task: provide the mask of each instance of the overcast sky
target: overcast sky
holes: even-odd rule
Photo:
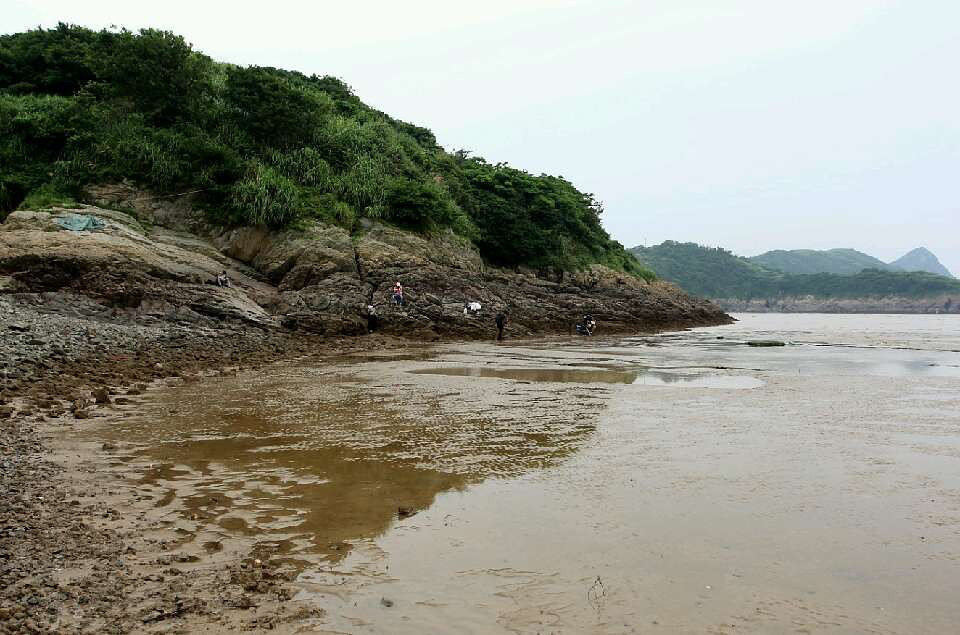
[[[605,202],[604,224],[613,236],[628,246],[671,239],[723,246],[745,256],[772,249],[854,247],[888,261],[919,245],[927,246],[955,273],[960,274],[960,30],[960,3],[955,0],[706,1],[536,0],[273,1],[255,3],[200,1],[2,0],[0,27],[5,33],[63,21],[90,26],[160,27],[182,33],[196,48],[222,61],[283,67],[344,78],[364,101],[401,119],[429,127],[448,150],[460,148],[531,171],[561,174]]]

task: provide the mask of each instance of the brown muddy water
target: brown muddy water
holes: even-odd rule
[[[960,325],[957,316],[742,315],[737,325],[618,340],[589,339],[456,345],[336,359],[309,368],[290,364],[151,393],[135,411],[84,433],[87,442],[122,441],[109,468],[137,485],[148,504],[147,516],[183,547],[200,555],[255,552],[297,567],[299,596],[327,610],[326,616],[307,627],[317,631],[361,633],[740,632],[951,633],[960,631]],[[785,348],[754,348],[743,344],[756,339],[784,339]]]

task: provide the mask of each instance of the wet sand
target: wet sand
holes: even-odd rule
[[[107,419],[59,434],[59,458],[67,465],[96,465],[98,480],[118,477],[112,505],[129,523],[139,554],[174,553],[189,576],[254,554],[291,578],[295,601],[315,611],[280,629],[314,632],[595,632],[813,632],[950,633],[960,628],[960,334],[956,317],[748,315],[735,325],[623,340],[575,339],[525,343],[454,345],[335,358],[307,367],[289,363],[153,392]],[[199,616],[162,626],[225,629],[231,624]],[[783,339],[784,348],[752,348],[745,341]]]

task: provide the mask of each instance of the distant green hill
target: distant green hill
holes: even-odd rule
[[[662,278],[677,284],[690,293],[706,297],[750,297],[769,288],[770,281],[777,278],[779,274],[721,248],[712,248],[690,243],[667,241],[659,245],[647,248],[637,247],[630,250],[640,261]]]
[[[940,262],[935,255],[924,247],[917,247],[889,265],[895,268],[906,271],[924,271],[944,276],[953,277],[950,271],[943,265]]]
[[[654,247],[636,247],[630,250],[642,262],[662,278],[675,283],[688,292],[710,298],[733,299],[775,298],[785,296],[813,296],[826,299],[834,298],[885,297],[891,296],[916,297],[960,293],[960,280],[924,272],[909,272],[874,269],[868,269],[847,275],[828,273],[802,274],[790,274],[761,266],[755,260],[737,256],[724,249],[707,247],[695,244],[667,241]]]
[[[869,255],[853,249],[845,248],[837,248],[828,250],[773,250],[749,259],[754,262],[767,268],[793,274],[831,273],[836,274],[855,274],[865,269],[894,270],[895,268]]]

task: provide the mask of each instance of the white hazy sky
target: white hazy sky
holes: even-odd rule
[[[960,274],[960,90],[956,69],[960,55],[960,3],[955,0],[634,0],[536,0],[274,1],[250,3],[214,1],[2,0],[0,30],[7,33],[63,21],[90,26],[158,27],[176,31],[215,59],[243,64],[269,65],[343,77],[363,100],[397,117],[431,128],[447,149],[460,148],[534,172],[560,174],[604,200],[606,229],[627,246],[673,239],[723,246],[745,256],[772,249],[854,247],[888,261],[919,245],[928,246],[955,273]]]

